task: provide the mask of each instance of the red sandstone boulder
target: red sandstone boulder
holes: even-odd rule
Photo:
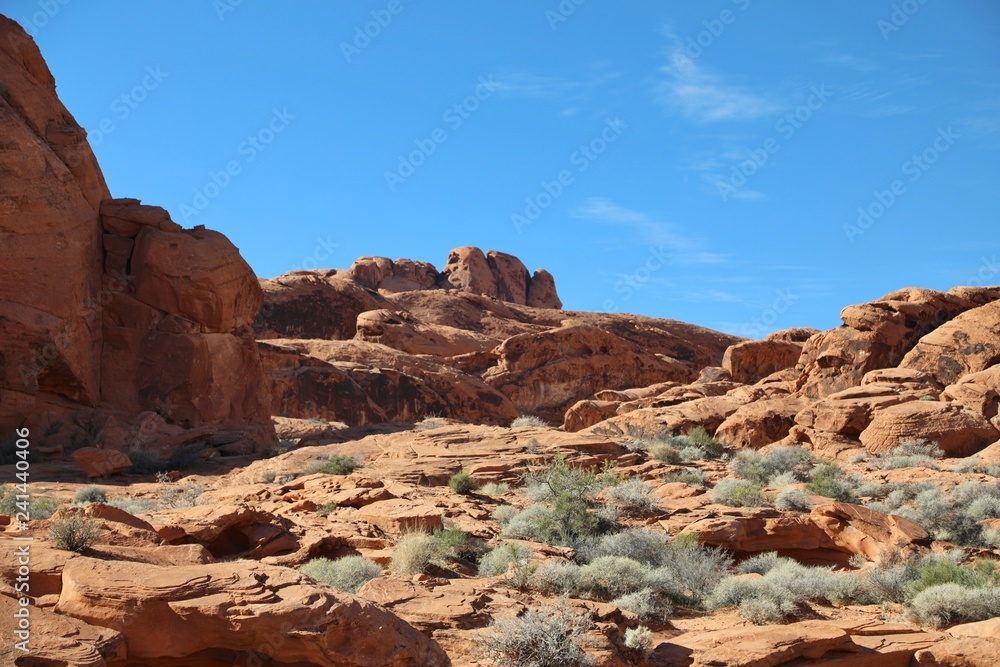
[[[966,311],[922,338],[906,355],[899,364],[901,368],[924,371],[932,375],[942,384],[954,383],[964,375],[981,371],[1000,362],[1000,300]]]
[[[806,399],[795,397],[784,397],[757,401],[741,406],[720,425],[715,433],[715,437],[726,444],[737,447],[759,449],[769,444],[779,441],[788,435],[790,428],[795,424],[795,416],[807,403]]]
[[[779,340],[763,340],[759,341],[746,341],[735,345],[727,349],[722,361],[722,367],[728,371],[736,382],[752,384],[775,372],[794,367],[799,359],[804,343]]]
[[[890,450],[906,440],[923,439],[937,443],[947,456],[956,457],[969,456],[1000,437],[1000,433],[981,415],[959,405],[929,401],[911,401],[879,410],[875,414],[870,423],[860,435],[860,441],[868,451],[875,453]]]
[[[75,450],[72,454],[73,459],[88,478],[102,477],[127,471],[132,465],[131,461],[123,452],[112,449],[99,449],[95,447],[86,447]]]

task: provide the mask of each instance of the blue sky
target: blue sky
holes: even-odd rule
[[[835,3],[748,0],[607,2],[572,0],[431,3],[413,0],[264,2],[257,0],[146,1],[6,0],[3,11],[34,33],[57,80],[62,99],[89,133],[113,194],[163,206],[184,226],[203,224],[228,234],[261,278],[299,268],[346,268],[357,255],[428,260],[440,268],[451,248],[467,244],[509,252],[553,273],[566,308],[671,317],[750,337],[791,326],[835,327],[840,308],[910,285],[946,289],[957,284],[1000,284],[998,213],[1000,205],[1000,4],[989,0],[845,0]]]

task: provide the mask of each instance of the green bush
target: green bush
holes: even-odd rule
[[[704,426],[698,426],[687,432],[686,436],[693,444],[701,449],[705,453],[705,458],[714,459],[722,455],[725,449],[724,445],[709,434],[707,430]]]
[[[649,628],[643,626],[639,626],[634,628],[628,628],[624,635],[624,645],[630,650],[642,656],[646,656],[652,650],[652,633]]]
[[[477,489],[478,484],[471,474],[466,471],[462,470],[450,477],[449,482],[450,488],[458,494],[465,495]]]
[[[421,532],[415,532],[403,535],[396,544],[389,567],[390,572],[399,576],[412,576],[426,571],[433,562],[440,560],[443,556],[442,544],[430,534]]]
[[[640,563],[631,559],[611,556],[602,556],[581,568],[579,587],[590,596],[605,600],[636,592],[645,588],[646,568]]]
[[[963,567],[950,558],[946,557],[930,557],[921,562],[916,578],[911,585],[912,593],[917,594],[925,589],[946,584],[955,584],[970,588],[980,587],[989,583],[989,579],[973,569]]]
[[[546,421],[540,418],[533,416],[520,416],[511,422],[511,428],[534,427],[547,427],[548,425]]]
[[[515,542],[510,542],[499,545],[482,556],[479,565],[479,575],[485,577],[492,577],[507,574],[511,564],[524,563],[530,562],[533,552],[529,547]]]
[[[339,590],[354,594],[358,592],[365,583],[381,575],[382,570],[379,565],[361,556],[348,556],[334,560],[320,558],[312,559],[300,567],[301,572],[312,578],[330,585]]]
[[[632,559],[650,567],[659,567],[665,563],[669,555],[665,534],[642,528],[631,528],[620,532],[604,535],[597,539],[581,543],[577,549],[577,559],[586,562],[605,556],[612,556]]]
[[[843,596],[845,575],[837,575],[825,568],[804,566],[789,559],[782,559],[757,580],[743,577],[729,577],[721,581],[712,593],[707,603],[710,610],[715,611],[733,606],[745,618],[757,624],[776,623],[796,612],[807,601],[830,600]]]
[[[737,572],[744,574],[754,573],[764,575],[776,567],[792,560],[787,558],[778,556],[777,552],[767,552],[752,556],[739,563],[737,567]]]
[[[812,503],[808,494],[799,490],[790,490],[779,493],[776,497],[774,502],[775,508],[784,511],[791,511],[806,512],[811,510]]]
[[[704,472],[699,469],[686,469],[674,472],[663,475],[662,480],[668,483],[681,483],[696,486],[705,486],[706,484]]]
[[[805,486],[806,490],[815,495],[827,497],[843,502],[854,502],[855,498],[852,485],[839,466],[831,462],[822,462],[812,470],[812,478]]]
[[[477,638],[483,657],[496,667],[578,667],[592,663],[581,648],[582,638],[592,625],[588,620],[565,606],[547,606],[527,609],[521,616],[496,620]]]
[[[81,504],[98,503],[104,503],[108,500],[106,491],[103,487],[95,485],[88,485],[77,492],[73,497],[74,502]]]
[[[514,506],[508,505],[499,505],[492,513],[492,518],[498,522],[501,526],[505,526],[512,518],[518,514],[518,510]]]
[[[131,473],[144,475],[151,474],[164,470],[166,468],[167,462],[159,452],[140,446],[135,446],[126,453],[132,465],[130,469]]]
[[[544,593],[561,595],[580,594],[581,567],[575,563],[564,561],[549,561],[544,563],[534,572],[530,582],[532,587]]]
[[[748,480],[726,479],[719,482],[711,491],[711,499],[713,503],[735,507],[763,507],[766,503],[760,486]]]
[[[670,444],[666,442],[656,442],[649,446],[649,453],[652,458],[666,464],[672,465],[676,465],[680,463],[682,459],[680,451]]]
[[[100,538],[100,529],[96,521],[78,512],[52,520],[50,524],[50,537],[55,547],[59,549],[82,553],[91,547]]]
[[[605,498],[612,504],[622,509],[626,514],[635,515],[646,515],[655,513],[660,509],[652,495],[652,488],[645,482],[637,478],[633,478],[618,485],[605,490]]]
[[[787,483],[806,481],[809,477],[809,473],[816,461],[811,453],[799,446],[778,446],[764,454],[754,450],[740,450],[727,466],[737,477],[751,481],[763,487],[779,477],[787,477]]]
[[[676,538],[668,543],[666,555],[661,565],[649,573],[647,581],[650,588],[676,602],[685,606],[700,607],[706,598],[730,569],[733,562],[731,556],[724,550],[705,546],[699,543],[696,535],[689,534]]]
[[[1000,587],[970,588],[954,583],[947,583],[926,588],[913,599],[907,617],[918,624],[939,627],[959,623],[975,622],[1000,616]]]
[[[908,440],[893,448],[876,456],[872,461],[875,467],[884,470],[918,467],[934,469],[938,468],[936,461],[944,456],[944,452],[935,443],[924,440]]]
[[[672,608],[668,600],[648,587],[639,591],[621,596],[611,601],[613,605],[620,609],[634,614],[643,620],[666,616],[672,613]]]
[[[492,496],[498,496],[507,494],[511,490],[509,484],[505,483],[498,483],[490,482],[480,487],[479,492],[485,495]]]
[[[20,494],[15,487],[5,484],[0,486],[0,515],[15,517],[19,513],[26,512],[31,520],[49,519],[58,508],[59,504],[57,500],[46,496],[36,496],[30,493],[26,494]],[[17,495],[28,495],[27,499],[18,500]]]
[[[334,454],[307,469],[305,475],[319,474],[336,475],[341,476],[350,474],[355,470],[361,467],[362,463],[356,458],[348,455]]]

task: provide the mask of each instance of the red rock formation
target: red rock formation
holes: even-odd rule
[[[0,76],[9,91],[0,102],[0,125],[11,150],[0,151],[0,171],[5,173],[0,192],[0,230],[5,236],[5,278],[0,283],[0,333],[5,343],[0,359],[0,425],[5,431],[21,424],[40,425],[59,417],[78,434],[83,421],[100,424],[111,414],[128,423],[143,411],[154,411],[186,429],[215,423],[220,430],[249,431],[256,446],[273,440],[269,403],[253,335],[249,327],[263,298],[256,277],[231,243],[220,234],[202,229],[184,231],[160,208],[143,206],[136,200],[112,200],[83,131],[57,99],[54,82],[35,44],[16,24],[0,16]]]

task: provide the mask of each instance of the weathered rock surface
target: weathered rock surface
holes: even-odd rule
[[[877,411],[869,424],[860,435],[860,441],[868,451],[875,453],[889,450],[908,440],[923,439],[934,442],[949,456],[968,456],[1000,438],[1000,433],[982,416],[970,410],[965,410],[961,405],[928,401],[911,401]]]
[[[56,612],[118,632],[124,637],[130,659],[180,659],[212,653],[216,661],[226,656],[255,655],[261,660],[274,659],[276,664],[389,667],[449,665],[449,661],[437,644],[379,606],[319,584],[294,571],[247,562],[181,567],[164,567],[82,558],[69,562],[63,572],[63,585]]]
[[[954,382],[964,375],[981,371],[1000,362],[1000,302],[994,302],[963,312],[954,319],[921,338],[917,345],[900,361],[900,367],[924,371],[932,375],[940,382],[946,385]]]
[[[796,415],[807,403],[806,399],[795,397],[783,397],[757,401],[741,406],[720,425],[715,433],[715,437],[725,443],[735,447],[757,449],[785,438],[794,424]]]
[[[722,361],[722,367],[728,371],[736,382],[747,384],[754,384],[772,373],[794,367],[798,361],[805,343],[779,340],[762,340],[760,341],[746,341],[735,345],[727,349]]]

